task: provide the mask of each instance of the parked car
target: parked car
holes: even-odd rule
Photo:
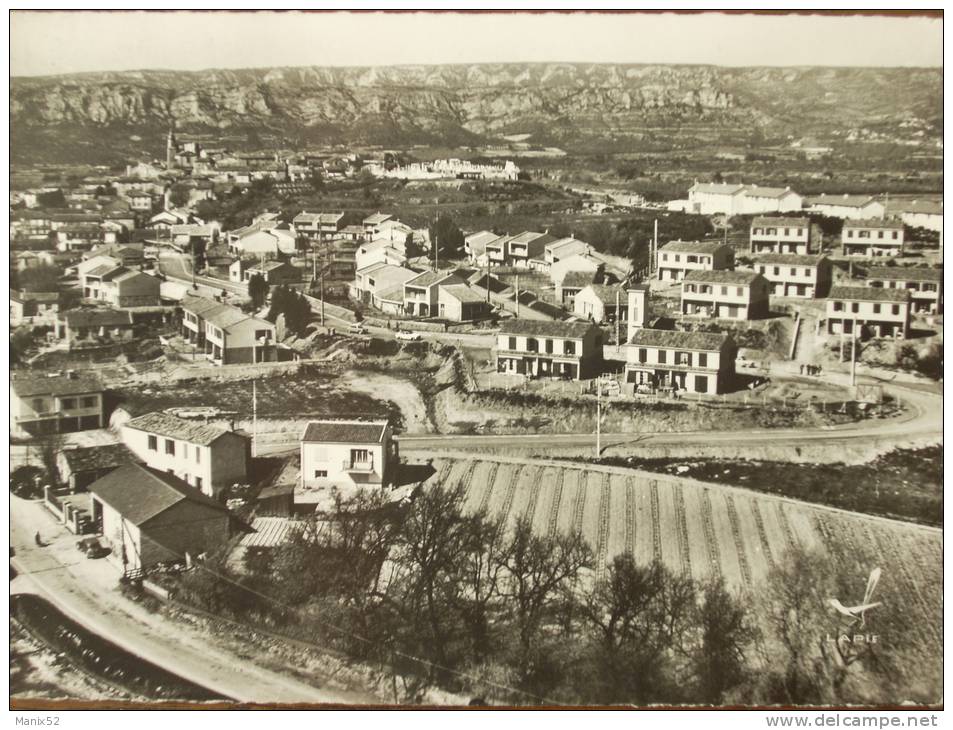
[[[351,334],[368,334],[368,329],[363,325],[359,323],[349,325],[347,332]]]
[[[110,548],[102,545],[97,538],[93,537],[81,539],[77,544],[78,549],[85,553],[86,557],[90,559],[99,559],[108,556],[111,552]]]
[[[395,335],[397,340],[408,341],[421,341],[421,335],[416,332],[405,330],[398,330]]]

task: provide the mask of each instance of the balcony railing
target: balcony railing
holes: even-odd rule
[[[369,472],[374,470],[374,463],[373,458],[366,461],[352,460],[345,460],[342,466],[343,470],[348,471]]]

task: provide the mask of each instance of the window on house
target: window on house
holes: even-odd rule
[[[545,349],[546,353],[551,354],[554,352],[554,343],[552,339],[547,339],[545,342]]]
[[[186,459],[188,458],[188,444],[183,444],[183,458]]]
[[[785,228],[784,230],[784,234],[785,236],[789,236],[790,234],[790,230],[789,228]]]
[[[351,463],[366,463],[370,461],[370,452],[366,449],[351,449],[350,453],[351,455]]]
[[[756,228],[752,231],[755,235],[759,235],[762,233],[762,229],[760,228]]]
[[[660,349],[657,352],[657,362],[661,364],[665,364],[667,360],[667,351]]]
[[[198,446],[195,449],[195,459],[196,463],[201,463],[201,450]]]
[[[873,303],[873,313],[878,314],[881,312],[881,306],[879,303],[875,303],[874,305]]]
[[[847,238],[853,238],[854,236],[854,231],[852,230],[848,230],[847,233]]]
[[[790,270],[790,275],[792,276],[796,276],[797,272],[796,268],[792,267]]]
[[[698,353],[698,367],[707,367],[707,353]]]
[[[690,353],[686,352],[675,352],[675,364],[682,365],[691,366],[691,357]]]
[[[766,273],[766,266],[762,265],[760,265],[759,268],[759,273],[764,274]]]
[[[804,271],[804,276],[808,277],[809,276],[811,275],[811,272],[809,268],[805,268]]]
[[[726,286],[722,286],[721,289],[721,295],[725,296],[728,295],[728,287]]]
[[[647,348],[639,348],[638,353],[638,361],[641,363],[647,363]]]
[[[851,312],[854,313],[858,313],[859,311],[859,303],[853,302],[855,303],[851,303]]]
[[[32,400],[32,407],[35,413],[41,413],[45,412],[46,408],[45,403],[43,399],[38,398]]]
[[[97,404],[97,396],[88,396],[81,399],[81,403],[82,407],[86,408],[95,407]]]
[[[515,337],[509,337],[508,340],[508,349],[512,350],[516,350],[517,348],[517,342]]]
[[[153,435],[149,435],[147,441],[147,446],[149,450],[154,451],[158,451],[158,441],[157,437]]]
[[[780,274],[780,267],[776,267],[778,266],[774,267],[773,268],[773,272],[776,276]]]
[[[834,301],[836,302],[833,302],[833,310],[837,312],[843,311],[843,302],[838,301]]]
[[[897,240],[898,238],[898,232],[894,231],[893,233],[892,231],[892,239]]]
[[[736,295],[740,297],[741,296],[743,296],[743,287],[737,287],[736,290]]]
[[[797,231],[797,235],[800,236],[803,234],[803,230],[802,228],[798,228]]]
[[[327,476],[327,471],[325,470],[315,470],[314,473],[314,478],[326,478]]]
[[[538,341],[534,338],[527,338],[527,351],[532,352],[538,352]]]
[[[169,439],[165,439],[165,453],[168,455],[175,455],[175,442]]]
[[[892,314],[895,315],[899,315],[900,313],[900,306],[898,305],[893,305],[892,308]]]
[[[564,341],[564,354],[571,355],[576,355],[576,343],[572,341]]]
[[[668,255],[665,253],[663,253],[662,256],[662,261],[667,261],[668,259]]]
[[[62,400],[62,408],[66,410],[76,409],[76,404],[77,402],[75,398],[67,398]]]

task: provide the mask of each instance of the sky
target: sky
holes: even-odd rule
[[[229,12],[11,12],[11,76],[147,69],[196,70],[214,68],[251,68],[293,66],[343,66],[499,62],[554,62],[711,64],[729,66],[942,66],[942,20],[934,18],[831,16],[639,13],[615,14],[561,13],[535,14]]]

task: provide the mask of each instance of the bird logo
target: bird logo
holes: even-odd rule
[[[859,605],[851,606],[844,606],[839,600],[834,598],[828,599],[828,603],[841,614],[852,619],[852,624],[859,623],[860,627],[864,627],[866,622],[866,611],[882,605],[882,602],[871,602],[872,597],[881,576],[881,568],[875,567],[871,572],[869,576],[866,589],[863,600]]]

